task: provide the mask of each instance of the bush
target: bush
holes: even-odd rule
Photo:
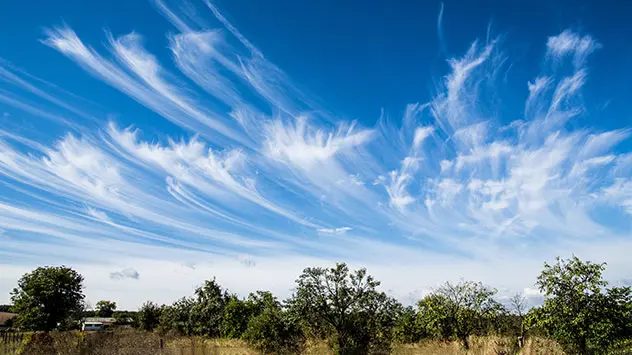
[[[248,322],[253,315],[254,309],[248,303],[232,297],[228,302],[224,308],[223,317],[221,325],[221,332],[223,337],[232,338],[240,338],[247,328]]]
[[[247,341],[253,347],[265,354],[294,354],[299,353],[304,344],[305,338],[298,324],[290,319],[284,312],[279,309],[268,308],[258,315],[251,318],[243,335],[243,339]]]
[[[413,307],[407,307],[402,309],[396,321],[393,333],[393,340],[399,343],[418,343],[425,335],[424,330],[417,320],[417,314]]]
[[[138,328],[142,330],[151,331],[155,329],[160,324],[161,315],[163,311],[163,307],[157,305],[157,304],[150,301],[146,301],[141,307],[137,313],[136,318],[138,324]]]

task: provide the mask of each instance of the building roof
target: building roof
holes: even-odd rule
[[[111,317],[88,317],[83,319],[84,323],[115,323],[116,321],[116,319]]]
[[[0,326],[5,324],[7,320],[8,320],[18,315],[15,313],[4,312],[0,312]]]

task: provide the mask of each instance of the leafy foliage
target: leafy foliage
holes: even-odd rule
[[[503,311],[503,307],[493,298],[497,291],[487,287],[480,283],[469,281],[462,281],[456,284],[447,282],[431,294],[423,299],[418,304],[418,321],[421,325],[425,334],[435,338],[449,340],[461,340],[465,348],[469,348],[468,337],[472,335],[480,335],[488,333],[499,314]]]
[[[182,335],[195,335],[194,330],[192,310],[195,302],[193,298],[184,297],[172,303],[172,305],[164,307],[160,315],[159,329],[163,332],[173,332]]]
[[[231,298],[225,306],[221,326],[221,333],[223,337],[232,338],[240,338],[246,330],[249,320],[253,315],[253,310],[248,303],[237,298]]]
[[[409,306],[401,310],[397,318],[394,330],[393,331],[393,340],[402,343],[416,343],[426,336],[424,326],[420,324],[418,314],[413,307]]]
[[[83,288],[83,277],[73,269],[63,266],[57,267],[40,267],[22,276],[18,282],[18,287],[13,289],[10,297],[14,305],[11,310],[19,314],[14,320],[14,326],[25,329],[34,330],[53,330],[59,326],[63,328],[71,323],[72,318],[76,316],[82,311],[84,296],[82,292]]]
[[[282,354],[292,354],[299,353],[305,341],[305,337],[300,327],[299,323],[296,318],[291,317],[290,313],[284,310],[274,296],[268,292],[259,292],[256,294],[251,294],[247,302],[249,303],[253,312],[242,338],[250,343],[255,348],[265,354],[269,353]]]
[[[196,298],[193,303],[191,311],[191,322],[193,326],[193,334],[217,337],[220,335],[220,326],[222,321],[224,308],[231,297],[226,290],[222,290],[218,283],[214,279],[205,281],[204,285],[196,289],[195,294]]]
[[[115,318],[117,326],[118,325],[132,325],[136,327],[138,326],[138,312],[132,311],[117,311],[113,312],[112,317]]]
[[[366,273],[366,269],[359,269],[354,272],[350,272],[346,264],[338,264],[333,268],[306,268],[297,280],[297,288],[293,298],[289,301],[293,314],[298,315],[303,325],[313,334],[329,336],[335,352],[339,354],[364,354],[372,352],[382,352],[390,346],[391,337],[396,318],[396,311],[399,305],[393,299],[375,289],[381,284]]]
[[[258,291],[255,293],[251,293],[247,300],[243,301],[235,297],[231,297],[224,309],[223,317],[221,327],[222,336],[230,338],[240,338],[246,330],[250,319],[260,314],[266,309],[272,309],[279,308],[280,304],[275,296],[271,293],[267,291]]]
[[[164,308],[157,304],[150,301],[146,301],[140,308],[137,313],[137,320],[139,329],[143,330],[150,331],[154,330],[159,325],[163,309]]]
[[[628,287],[606,288],[607,282],[601,277],[606,265],[582,261],[574,256],[568,260],[557,258],[556,263],[552,265],[545,263],[544,269],[538,278],[537,285],[546,298],[543,305],[530,311],[527,318],[530,325],[539,327],[564,347],[567,352],[584,354],[601,353],[609,353],[608,349],[616,343],[631,335],[632,317],[632,290]]]
[[[115,302],[110,301],[106,300],[101,300],[96,303],[96,315],[99,317],[112,317],[113,314],[117,307]]]
[[[195,289],[195,296],[191,298],[183,298],[175,302],[170,306],[164,308],[161,314],[160,321],[160,328],[164,331],[172,331],[184,335],[197,335],[213,337],[218,337],[221,333],[220,329],[223,321],[224,309],[229,302],[235,296],[230,296],[227,291],[223,290],[214,279],[205,281],[204,285]]]
[[[361,269],[352,272],[344,263],[331,268],[306,268],[296,281],[297,287],[292,297],[283,303],[268,291],[253,292],[245,299],[241,299],[225,290],[213,279],[198,287],[192,297],[183,297],[167,307],[147,301],[137,312],[117,311],[115,301],[98,301],[94,311],[87,311],[82,292],[83,277],[67,267],[42,267],[24,275],[12,293],[12,310],[20,313],[14,320],[16,326],[30,330],[46,330],[68,328],[80,316],[113,316],[119,324],[133,324],[142,330],[167,332],[190,336],[241,338],[262,353],[293,354],[302,352],[307,338],[327,339],[332,351],[337,354],[385,354],[390,352],[392,342],[413,343],[432,338],[445,341],[458,340],[468,349],[471,335],[508,335],[511,352],[518,351],[518,346],[528,348],[537,338],[529,340],[525,336],[544,335],[558,342],[570,354],[629,353],[632,343],[632,289],[628,287],[608,287],[602,276],[605,265],[582,261],[575,257],[568,260],[558,259],[554,265],[546,264],[536,283],[546,297],[543,305],[528,310],[525,298],[519,294],[509,299],[507,310],[495,300],[496,290],[477,282],[446,283],[418,302],[417,307],[404,307],[378,289],[380,283]]]

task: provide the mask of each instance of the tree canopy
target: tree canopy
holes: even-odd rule
[[[96,311],[96,315],[99,317],[112,317],[117,307],[115,302],[106,300],[102,300],[97,302],[95,307]]]
[[[204,282],[191,296],[182,298],[166,306],[147,301],[138,311],[117,311],[115,301],[99,301],[93,310],[87,312],[83,294],[83,277],[68,267],[40,267],[22,276],[11,294],[13,305],[9,310],[20,313],[9,325],[26,330],[43,330],[62,329],[85,316],[113,316],[119,324],[132,324],[145,331],[155,331],[187,336],[241,338],[261,353],[292,354],[300,353],[309,339],[327,340],[332,353],[348,355],[390,353],[392,342],[413,343],[426,339],[461,342],[467,350],[472,336],[501,335],[510,340],[515,351],[523,346],[525,339],[537,335],[555,340],[569,354],[606,354],[629,353],[632,342],[632,291],[630,287],[609,287],[603,276],[606,265],[589,262],[573,257],[567,260],[558,258],[553,264],[546,263],[536,283],[545,298],[542,305],[528,309],[527,299],[520,294],[504,299],[506,307],[499,302],[496,289],[474,281],[446,282],[412,306],[404,307],[379,289],[381,284],[363,268],[353,271],[345,264],[337,264],[332,268],[308,267],[298,277],[293,295],[283,302],[267,291],[256,291],[243,299],[225,289],[213,278]]]
[[[427,335],[441,339],[456,339],[461,340],[465,348],[469,348],[468,337],[475,334],[483,334],[488,332],[494,320],[503,309],[502,305],[493,299],[497,291],[480,283],[469,281],[462,281],[455,284],[447,282],[419,302],[419,322]]]
[[[602,274],[605,269],[606,263],[599,264],[581,260],[574,256],[567,260],[557,258],[554,264],[545,263],[544,268],[537,280],[537,284],[540,290],[546,297],[542,306],[531,309],[529,316],[529,325],[539,327],[546,331],[551,337],[564,346],[565,350],[570,353],[590,354],[595,353],[609,353],[609,348],[632,334],[632,290],[628,287],[619,287],[607,288],[608,283],[604,280]]]
[[[31,272],[23,275],[18,281],[18,287],[13,289],[10,297],[13,304],[12,310],[18,314],[13,323],[16,327],[33,330],[53,330],[59,326],[63,327],[68,324],[71,318],[82,310],[84,297],[83,290],[83,276],[72,269],[64,266],[57,267],[39,267]]]
[[[390,346],[391,333],[396,319],[396,311],[399,305],[395,300],[387,296],[382,292],[376,290],[381,283],[366,273],[366,269],[361,269],[351,272],[345,263],[341,263],[332,268],[306,268],[296,281],[297,287],[295,294],[289,302],[295,314],[299,314],[304,325],[315,334],[333,334],[332,344],[335,351],[340,354],[365,354],[375,350]]]
[[[164,308],[155,303],[150,301],[147,301],[140,307],[137,313],[137,321],[139,329],[147,331],[151,331],[158,327],[161,317]]]

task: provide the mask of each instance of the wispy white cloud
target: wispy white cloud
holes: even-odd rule
[[[568,29],[557,35],[549,37],[547,43],[547,55],[556,60],[560,60],[565,56],[569,55],[573,57],[573,62],[576,67],[580,67],[584,62],[587,56],[600,47],[601,45],[588,35],[582,36]]]
[[[507,60],[499,41],[473,42],[464,55],[448,59],[449,71],[443,76],[433,96],[405,107],[400,121],[383,112],[375,126],[369,128],[358,121],[344,120],[315,104],[209,1],[202,9],[216,18],[223,28],[208,27],[201,12],[154,3],[178,31],[167,39],[176,69],[172,72],[160,57],[144,47],[141,34],[132,33],[118,37],[106,33],[107,47],[101,51],[89,46],[68,26],[49,29],[43,42],[63,54],[93,76],[184,129],[184,133],[153,134],[139,122],[139,128],[120,128],[114,121],[97,119],[98,129],[72,118],[85,114],[81,106],[59,99],[23,75],[0,65],[0,80],[11,84],[10,90],[0,86],[0,100],[32,116],[44,116],[49,105],[60,110],[48,116],[64,131],[54,142],[39,141],[36,133],[0,129],[0,188],[13,193],[0,196],[0,224],[7,239],[2,252],[18,261],[71,259],[78,249],[91,249],[75,259],[104,285],[112,285],[108,275],[116,279],[135,278],[142,288],[156,280],[155,265],[186,274],[184,282],[216,272],[242,292],[246,286],[231,280],[244,278],[260,287],[255,278],[266,272],[292,280],[304,265],[340,259],[376,266],[376,274],[391,275],[402,271],[392,260],[413,262],[419,267],[445,265],[446,271],[411,289],[411,272],[392,282],[402,295],[412,294],[445,278],[484,275],[491,270],[510,269],[513,258],[519,258],[521,277],[513,285],[509,274],[497,277],[512,290],[523,290],[545,251],[550,254],[576,249],[592,256],[605,255],[626,236],[624,219],[604,222],[603,213],[632,213],[632,158],[619,148],[630,136],[629,129],[602,130],[570,124],[587,111],[581,97],[589,75],[586,65],[589,55],[601,46],[591,37],[568,30],[548,39],[543,72],[521,87],[525,97],[523,117],[501,118],[488,97],[503,98],[496,85],[497,74]],[[10,93],[17,88],[45,100],[38,103]],[[33,250],[46,245],[55,251],[47,256]],[[571,74],[562,74],[564,66],[571,66]],[[66,121],[73,121],[77,127],[64,127]]]
[[[327,234],[343,234],[353,229],[350,227],[339,227],[337,228],[322,228],[318,229],[319,234],[320,233]]]

